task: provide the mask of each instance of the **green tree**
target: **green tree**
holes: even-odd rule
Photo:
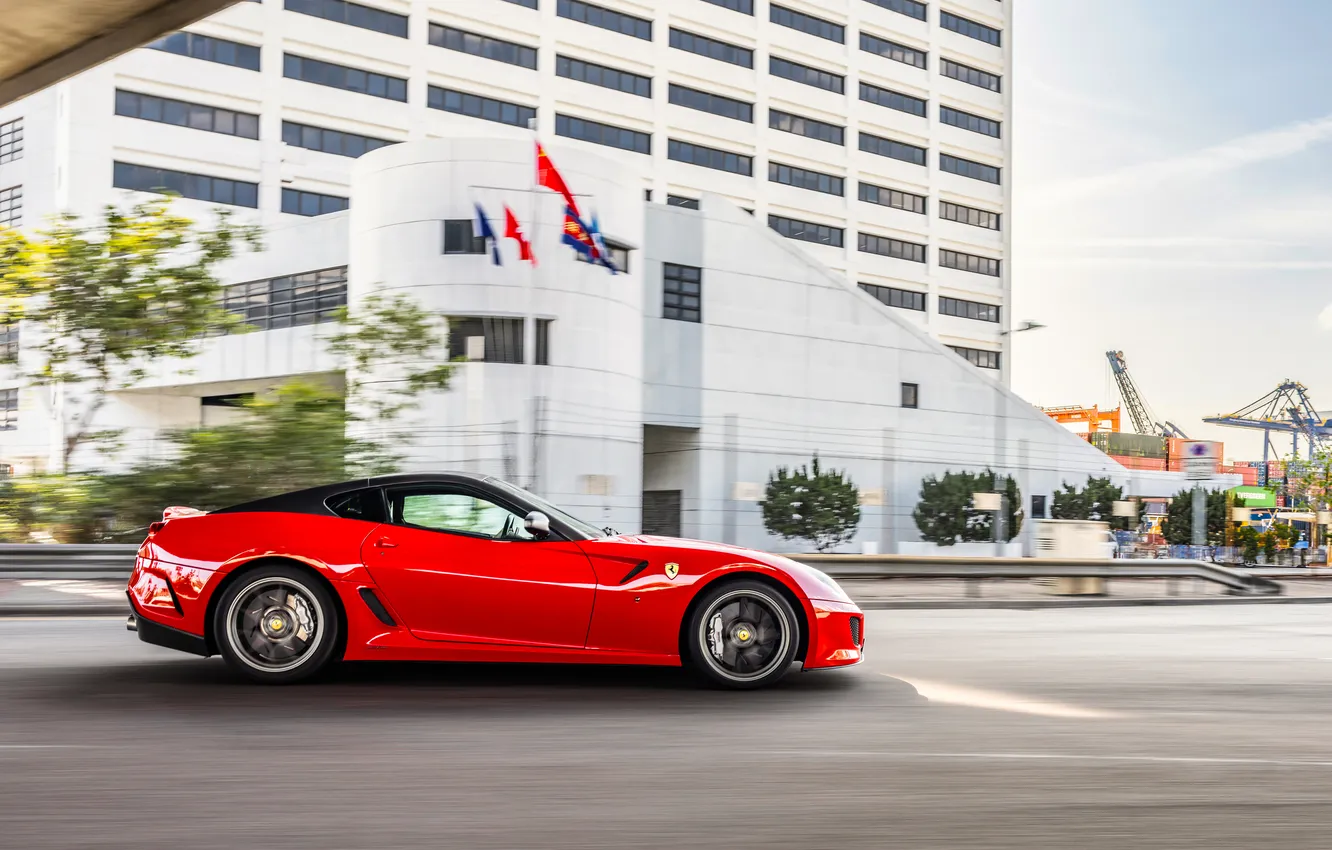
[[[761,508],[765,529],[786,539],[801,539],[810,541],[818,551],[823,552],[849,541],[856,533],[861,514],[857,489],[843,471],[831,470],[823,471],[817,453],[810,464],[795,471],[780,466],[770,476]]]
[[[1085,488],[1079,489],[1066,482],[1061,490],[1055,492],[1051,505],[1051,517],[1057,519],[1069,519],[1090,520],[1106,522],[1112,529],[1125,530],[1136,528],[1141,517],[1142,505],[1137,503],[1138,517],[1118,517],[1114,515],[1114,502],[1123,500],[1123,490],[1108,478],[1098,478],[1089,476]]]
[[[950,546],[960,542],[980,542],[994,540],[993,512],[975,510],[972,497],[978,492],[996,492],[996,475],[991,470],[980,473],[947,471],[942,478],[931,475],[922,480],[920,499],[912,515],[923,539],[941,546]],[[1002,479],[1002,490],[1006,502],[1005,541],[1012,541],[1020,531],[1024,517],[1020,490],[1011,475]]]
[[[236,323],[218,304],[222,286],[215,275],[216,267],[244,247],[259,247],[258,229],[233,222],[228,211],[220,211],[213,228],[199,228],[189,219],[171,212],[169,198],[139,204],[126,211],[108,205],[99,221],[90,224],[69,213],[55,218],[50,228],[30,239],[18,230],[0,228],[0,298],[6,322],[27,319],[42,326],[42,334],[26,347],[38,353],[38,367],[26,377],[35,384],[80,389],[64,395],[65,415],[62,455],[64,469],[81,444],[114,439],[115,432],[97,429],[95,421],[110,392],[140,381],[153,361],[194,356],[200,336]]]
[[[1263,540],[1263,536],[1255,526],[1245,525],[1237,529],[1235,533],[1236,544],[1240,547],[1243,562],[1247,564],[1256,563],[1260,544]]]
[[[1172,499],[1167,508],[1167,513],[1161,524],[1163,534],[1167,543],[1174,545],[1188,545],[1192,543],[1192,518],[1193,490],[1185,489],[1177,493]],[[1224,545],[1226,529],[1231,520],[1228,512],[1226,492],[1215,490],[1206,493],[1206,509],[1207,523],[1206,540],[1208,545]]]

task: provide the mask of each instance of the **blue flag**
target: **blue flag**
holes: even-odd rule
[[[498,249],[498,240],[480,204],[476,202],[475,206],[478,224],[478,235],[485,240],[491,251],[493,264],[497,266],[502,265],[500,253]]]
[[[561,242],[573,248],[591,261],[596,262],[598,252],[595,242],[589,233],[587,228],[572,208],[566,206]]]
[[[608,269],[612,274],[616,274],[618,270],[612,260],[599,227],[598,217],[594,211],[588,231],[592,239],[599,255],[594,261]]]

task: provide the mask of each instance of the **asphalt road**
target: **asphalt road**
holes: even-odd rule
[[[886,611],[869,613],[869,661],[849,672],[793,674],[775,691],[737,694],[699,690],[677,671],[441,665],[346,666],[324,684],[263,689],[239,683],[217,659],[199,660],[141,644],[116,620],[0,620],[0,846],[19,848],[686,848],[1078,848],[1319,848],[1332,847],[1332,626],[1325,606],[1280,606],[1018,611]]]

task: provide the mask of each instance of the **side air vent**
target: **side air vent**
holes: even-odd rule
[[[397,626],[396,622],[383,604],[375,594],[372,589],[363,587],[359,590],[359,594],[367,606],[382,623],[389,626]]]
[[[850,628],[853,644],[858,648],[862,648],[862,626],[861,619],[857,617],[850,617]]]

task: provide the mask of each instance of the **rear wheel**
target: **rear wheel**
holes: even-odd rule
[[[758,688],[774,683],[788,672],[799,646],[799,620],[793,608],[781,593],[764,583],[750,580],[741,580],[723,584],[707,591],[694,610],[687,628],[689,659],[696,671],[712,683],[734,689]]]
[[[246,571],[231,583],[216,607],[213,624],[215,643],[229,665],[254,681],[273,684],[291,683],[311,677],[326,667],[334,658],[338,644],[339,611],[331,593],[318,581],[302,570],[281,564],[260,565]]]

